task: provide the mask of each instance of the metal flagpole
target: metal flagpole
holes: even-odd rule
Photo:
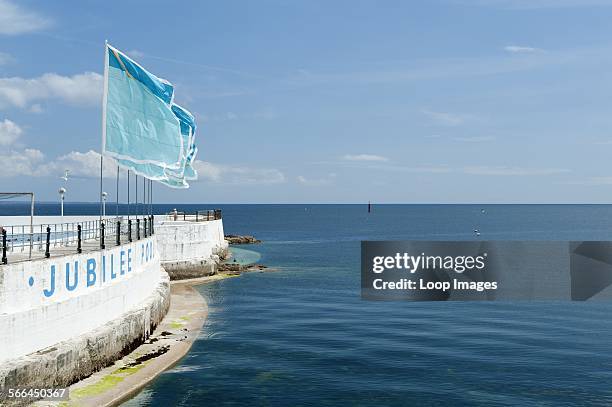
[[[103,89],[102,112],[102,124],[100,162],[100,197],[99,195],[100,203],[100,225],[102,221],[103,201],[102,203],[103,183],[102,177],[103,175],[103,158],[105,149],[106,127],[106,109],[108,94],[108,42],[109,41],[105,40],[104,49],[104,84]]]
[[[100,183],[99,181],[100,187],[100,192],[99,196],[100,202],[100,222],[102,222],[103,208],[102,196],[103,190],[102,174],[103,172],[103,154],[101,154],[100,161]]]
[[[130,218],[130,171],[128,168],[127,173],[127,209],[128,221]]]
[[[34,207],[34,193],[31,193],[31,198],[30,219],[30,241],[29,254],[28,258],[31,259],[32,254],[33,242],[33,227]]]
[[[119,176],[120,168],[118,164],[117,168],[116,185],[116,216],[118,219],[119,209]]]
[[[136,203],[135,209],[136,207],[135,213],[137,219],[139,215],[138,192],[138,176],[139,175],[135,174],[135,205]]]
[[[143,177],[143,197],[144,195],[143,204],[143,213],[145,216],[148,215],[148,196],[146,190],[146,186],[147,182],[146,178]]]

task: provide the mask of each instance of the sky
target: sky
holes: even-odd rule
[[[175,190],[156,184],[153,197],[160,203],[482,203],[612,203],[612,13],[612,0],[485,0],[361,1],[357,0],[159,1],[66,1],[0,0],[0,192],[35,192],[39,201],[56,201],[59,186],[67,186],[66,201],[98,201],[102,79],[105,40],[176,86],[176,102],[193,112],[198,124],[198,180],[187,190]],[[104,188],[115,201],[114,164],[106,161]],[[125,181],[122,177],[119,200],[125,203]],[[72,172],[67,183],[60,179],[66,168]]]

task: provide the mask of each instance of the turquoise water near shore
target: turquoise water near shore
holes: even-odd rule
[[[521,302],[453,303],[369,302],[360,300],[359,241],[367,239],[475,239],[473,229],[480,229],[482,239],[609,239],[612,235],[612,206],[454,206],[376,206],[368,216],[365,205],[347,206],[265,206],[224,207],[226,232],[254,234],[265,243],[244,248],[261,253],[261,262],[280,271],[271,273],[254,273],[198,287],[209,303],[210,314],[200,338],[179,365],[159,377],[126,406],[213,405],[317,406],[508,405],[610,405],[612,401],[612,305],[607,303],[533,303]]]
[[[209,303],[210,313],[202,333],[187,356],[176,367],[162,374],[125,406],[255,405],[260,406],[419,406],[424,405],[527,406],[610,405],[612,400],[612,304],[601,302],[493,302],[465,303],[369,302],[360,300],[360,240],[410,239],[475,240],[474,229],[481,230],[481,239],[610,240],[612,236],[612,205],[376,205],[368,216],[365,205],[222,205],[226,233],[253,234],[265,243],[242,247],[261,255],[260,262],[280,271],[267,273],[252,273],[198,287]],[[160,213],[178,205],[155,208]]]

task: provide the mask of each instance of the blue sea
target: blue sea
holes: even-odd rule
[[[197,287],[209,303],[209,316],[201,334],[186,357],[177,366],[163,373],[125,406],[435,406],[533,406],[612,405],[612,304],[601,302],[369,302],[360,299],[360,241],[403,239],[450,240],[612,240],[612,205],[375,205],[368,215],[367,205],[212,205],[222,208],[226,233],[254,235],[264,243],[240,247],[262,257],[258,260],[278,272],[252,273]],[[155,207],[158,214],[176,207],[190,209],[205,209],[201,206],[172,205]],[[67,211],[86,211],[85,206],[74,206]]]

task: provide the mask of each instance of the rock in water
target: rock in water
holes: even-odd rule
[[[257,239],[253,236],[247,235],[233,235],[229,234],[231,235],[225,235],[225,240],[230,244],[254,244],[261,243],[261,241]]]

